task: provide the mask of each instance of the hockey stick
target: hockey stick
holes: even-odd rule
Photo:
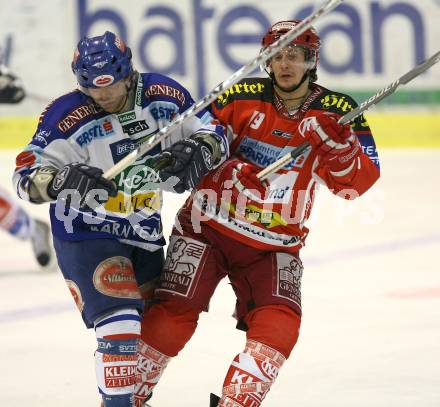
[[[357,107],[346,114],[339,119],[337,122],[344,125],[348,123],[359,116],[371,107],[390,95],[394,93],[399,86],[406,84],[421,74],[440,61],[440,50],[428,59],[411,70],[389,85],[382,89],[380,91],[363,102]],[[261,180],[265,180],[268,176],[284,166],[302,154],[307,149],[310,147],[310,143],[305,142],[275,162],[259,172],[256,176]]]
[[[306,18],[294,28],[282,36],[275,42],[265,49],[252,61],[245,65],[216,87],[202,99],[184,112],[172,122],[160,130],[156,136],[142,144],[131,152],[114,166],[105,172],[103,176],[108,179],[113,178],[127,167],[135,162],[137,158],[143,155],[158,144],[162,142],[170,133],[178,128],[185,120],[201,111],[228,89],[286,46],[294,39],[311,27],[314,22],[319,18],[332,10],[344,0],[327,0],[318,10]]]
[[[49,98],[44,96],[39,95],[35,93],[30,93],[25,91],[26,97],[29,99],[42,104],[47,105],[52,99]]]

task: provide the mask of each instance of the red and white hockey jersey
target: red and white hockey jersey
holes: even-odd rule
[[[206,193],[193,193],[180,213],[181,220],[192,221],[193,226],[201,219],[226,236],[263,250],[290,251],[297,251],[303,246],[308,230],[304,225],[310,214],[317,182],[324,184],[335,194],[347,199],[353,199],[368,190],[379,177],[379,163],[375,145],[369,126],[364,117],[360,116],[353,122],[352,127],[362,146],[363,152],[348,172],[333,173],[329,168],[321,165],[315,152],[310,148],[295,160],[273,174],[269,178],[270,183],[267,198],[262,206],[254,203],[246,208],[246,217],[237,217],[232,204],[225,216],[224,203],[220,200],[225,191],[220,191],[218,179],[221,168],[208,174],[197,188],[201,191],[212,190],[218,197],[216,206]],[[355,101],[347,95],[326,89],[316,84],[311,84],[311,93],[296,112],[289,114],[275,92],[271,80],[267,78],[247,78],[232,87],[212,104],[212,112],[229,131],[231,158],[251,163],[262,169],[271,164],[304,142],[304,139],[297,130],[304,117],[318,115],[328,111],[342,116],[357,106]]]

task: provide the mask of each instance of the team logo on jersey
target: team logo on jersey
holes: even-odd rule
[[[279,130],[275,129],[274,131],[273,129],[272,135],[280,137],[289,139],[292,138],[292,134]]]
[[[113,156],[114,162],[117,162],[136,148],[134,142],[125,140],[126,141],[122,141],[111,144],[110,147]]]
[[[48,143],[47,139],[50,137],[51,133],[51,130],[47,131],[48,130],[39,130],[34,136],[34,140],[39,142],[40,143],[45,145],[46,147]]]
[[[222,95],[218,96],[217,101],[219,107],[225,106],[229,101],[229,97],[236,94],[244,95],[248,94],[252,95],[253,94],[258,94],[264,92],[264,84],[258,82],[249,84],[246,82],[235,84],[230,88]]]
[[[161,101],[152,102],[149,106],[149,109],[153,116],[156,121],[162,120],[166,120],[171,121],[175,116],[178,112],[178,107],[173,103]]]
[[[149,129],[149,127],[145,120],[141,120],[139,121],[131,122],[124,125],[122,125],[123,132],[128,135],[131,136],[142,132]]]
[[[114,163],[116,163],[126,156],[128,154],[135,149],[146,139],[144,137],[136,142],[129,140],[124,140],[118,141],[109,145]],[[148,155],[152,156],[158,154],[161,150],[160,144],[149,151]]]
[[[78,136],[75,137],[75,141],[82,147],[87,145],[96,139],[103,138],[114,134],[113,125],[109,119],[105,119],[102,121],[98,121],[97,125],[95,120],[88,125],[82,128]]]
[[[88,116],[96,114],[103,110],[96,105],[89,104],[87,105],[83,105],[78,107],[62,119],[57,125],[58,129],[64,133],[65,133]]]
[[[267,167],[286,154],[292,151],[295,147],[286,147],[282,148],[247,137],[244,137],[238,148],[238,152],[245,158],[251,162],[261,167]],[[284,167],[285,169],[302,168],[312,149],[308,149],[300,156],[295,160],[289,163]]]
[[[147,97],[158,96],[166,96],[178,100],[181,106],[184,106],[185,102],[185,97],[184,93],[180,90],[171,86],[163,84],[155,84],[150,86],[145,90],[145,94]]]
[[[136,113],[133,111],[124,113],[118,115],[118,119],[121,124],[136,119]]]
[[[360,140],[363,153],[365,153],[376,166],[376,167],[380,168],[380,164],[378,155],[376,147],[373,141],[369,138],[363,141],[361,136],[363,135],[359,136],[359,140]]]
[[[331,94],[329,95],[325,95],[320,101],[322,105],[322,107],[326,109],[335,108],[339,111],[346,112],[350,112],[353,108],[353,106],[346,100],[344,95],[339,95]]]
[[[108,86],[114,82],[114,77],[111,75],[106,74],[104,75],[100,75],[93,79],[93,84],[98,87],[104,87]]]

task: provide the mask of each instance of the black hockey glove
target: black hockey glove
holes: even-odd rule
[[[179,180],[173,187],[173,191],[179,193],[195,188],[203,176],[207,174],[213,167],[213,159],[211,149],[203,142],[187,138],[177,142],[157,156],[152,163],[152,168],[158,171],[161,181],[164,182],[171,177],[175,177]]]
[[[48,187],[48,195],[55,200],[61,192],[65,190],[73,190],[70,199],[72,203],[76,201],[72,196],[77,192],[79,195],[79,206],[84,209],[85,204],[94,198],[99,203],[105,203],[109,196],[117,196],[117,188],[115,183],[102,177],[103,172],[101,169],[84,164],[77,163],[73,163],[65,166],[59,170]],[[96,193],[88,195],[91,190],[101,190],[101,194]],[[102,190],[107,191],[107,198],[102,197]],[[92,209],[91,205],[87,205]]]

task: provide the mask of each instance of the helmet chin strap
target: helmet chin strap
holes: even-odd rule
[[[125,97],[123,101],[120,106],[120,108],[114,113],[117,114],[122,113],[126,105],[128,98],[128,92],[126,92]]]
[[[117,114],[121,113],[126,110],[128,110],[123,108],[127,107],[126,106],[127,102],[129,102],[130,96],[131,90],[132,92],[134,82],[134,78],[132,76],[129,81],[125,83],[125,87],[126,91],[125,97],[120,109],[115,113]],[[131,109],[127,109],[129,110],[131,110]]]
[[[281,91],[286,92],[293,92],[297,90],[309,77],[309,70],[306,70],[298,84],[292,86],[288,88],[284,88],[281,86],[279,84],[276,80],[275,76],[272,71],[270,74],[270,76],[275,86],[276,85]]]

